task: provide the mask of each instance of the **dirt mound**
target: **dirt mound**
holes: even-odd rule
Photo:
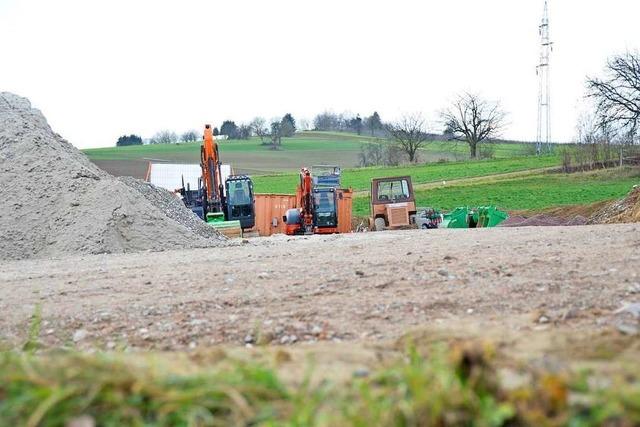
[[[0,236],[0,259],[18,259],[36,257],[54,257],[66,254],[109,253],[215,246],[224,244],[225,239],[212,229],[198,228],[193,222],[193,216],[186,208],[168,202],[169,192],[151,187],[146,190],[139,185],[116,179],[93,164],[80,152],[51,129],[40,111],[33,109],[27,99],[3,91],[0,95]]]
[[[571,217],[564,217],[545,214],[538,214],[529,217],[518,215],[511,216],[499,225],[501,227],[512,227],[535,226],[560,226],[579,225],[583,225],[587,223],[587,218],[583,216],[578,215]]]
[[[632,223],[635,222],[640,222],[640,186],[636,185],[633,188],[625,198],[611,203],[592,215],[589,219],[590,224]]]

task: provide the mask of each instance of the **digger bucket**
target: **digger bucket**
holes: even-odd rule
[[[440,226],[442,228],[468,228],[468,224],[469,208],[465,207],[459,207],[448,213],[444,214],[442,222]]]
[[[506,212],[500,211],[494,206],[488,206],[484,207],[477,207],[478,214],[478,218],[477,227],[494,227],[504,221],[508,216]]]

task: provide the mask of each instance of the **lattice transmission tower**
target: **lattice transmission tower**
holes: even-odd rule
[[[550,70],[549,61],[553,43],[550,40],[550,31],[548,11],[548,0],[545,0],[542,20],[539,27],[540,45],[541,50],[539,63],[536,68],[536,72],[539,80],[538,107],[536,149],[537,154],[541,154],[544,151],[551,152],[551,120],[550,87]]]

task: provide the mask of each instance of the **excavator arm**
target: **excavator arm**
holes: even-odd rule
[[[223,186],[221,174],[221,165],[219,156],[218,145],[215,141],[211,125],[206,124],[203,137],[203,144],[201,150],[201,158],[202,180],[206,196],[206,202],[209,210],[221,211],[223,204]]]

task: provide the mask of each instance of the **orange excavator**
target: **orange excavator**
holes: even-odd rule
[[[205,127],[201,149],[201,157],[202,183],[201,194],[203,217],[207,222],[218,223],[229,221],[239,221],[242,229],[252,228],[255,224],[255,213],[252,181],[247,175],[230,175],[223,181],[218,145],[215,141],[211,125],[207,124]]]
[[[338,232],[337,226],[336,187],[330,187],[314,186],[312,176],[308,168],[302,168],[300,172],[300,183],[297,189],[297,203],[299,208],[287,210],[283,218],[285,224],[285,231],[287,235],[315,234],[329,234]]]

